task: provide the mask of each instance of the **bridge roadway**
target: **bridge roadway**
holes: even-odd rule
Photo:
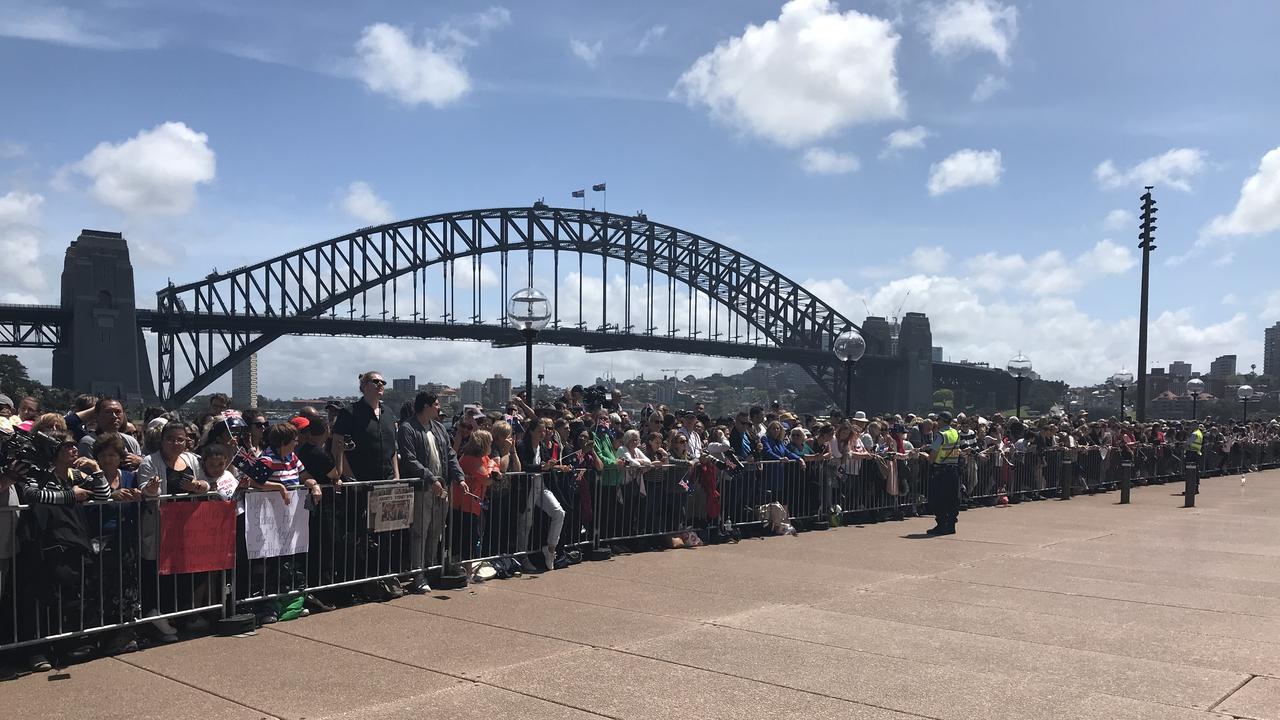
[[[71,667],[67,678],[30,676],[0,685],[0,696],[11,718],[361,718],[730,718],[985,719],[1084,718],[1175,720],[1280,717],[1280,471],[1206,481],[1197,510],[1180,510],[1179,484],[1138,488],[1131,506],[1116,505],[1117,493],[965,512],[957,536],[938,539],[909,538],[928,527],[924,519],[695,549],[638,555],[450,592],[349,609],[271,626],[246,639],[207,638]]]

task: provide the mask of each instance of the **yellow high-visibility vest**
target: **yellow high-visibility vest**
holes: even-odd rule
[[[1197,454],[1201,454],[1203,445],[1204,435],[1202,431],[1198,428],[1192,432],[1190,447],[1191,451]]]
[[[956,464],[959,459],[959,432],[953,428],[948,428],[939,432],[943,441],[936,452],[933,459],[934,464]]]

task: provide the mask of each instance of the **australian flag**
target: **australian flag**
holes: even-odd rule
[[[576,190],[571,193],[573,198],[585,198],[585,190]]]
[[[606,183],[601,183],[592,185],[592,190],[596,192],[602,192],[606,190]]]

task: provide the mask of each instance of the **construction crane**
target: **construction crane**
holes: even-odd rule
[[[658,368],[661,372],[665,373],[669,372],[673,374],[672,377],[677,380],[679,380],[679,373],[684,368]]]

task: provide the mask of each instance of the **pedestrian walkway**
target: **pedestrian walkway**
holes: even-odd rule
[[[1173,720],[1240,718],[1280,720],[1280,471],[1205,480],[1196,509],[1182,509],[1181,484],[1135,488],[1132,505],[1117,505],[1118,493],[963,512],[957,536],[926,538],[929,521],[918,519],[709,547],[621,557],[550,573],[347,609],[271,626],[248,638],[207,638],[71,667],[63,676],[31,676],[0,685],[0,696],[13,718],[360,718],[626,718],[700,720],[711,718],[976,719],[1087,718]]]

